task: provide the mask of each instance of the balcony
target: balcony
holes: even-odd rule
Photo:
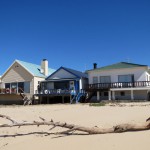
[[[137,81],[135,82],[119,82],[107,83],[103,83],[89,84],[86,86],[86,90],[109,90],[111,88],[134,88],[138,87],[136,88],[141,87],[150,87],[150,81]]]

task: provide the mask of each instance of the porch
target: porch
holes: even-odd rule
[[[38,103],[42,104],[41,103],[47,104],[52,103],[72,103],[72,100],[76,97],[78,97],[78,99],[86,94],[86,91],[84,90],[70,90],[54,89],[50,90],[46,89],[44,90],[36,91],[36,94],[33,95],[39,97],[39,99]]]
[[[90,90],[99,90],[103,89],[118,88],[128,88],[143,87],[150,87],[150,81],[137,81],[133,82],[120,82],[106,83],[100,83],[90,84],[86,85],[86,89],[87,91]]]
[[[108,83],[104,83],[88,84],[86,87],[86,91],[91,92],[96,92],[96,97],[98,102],[99,101],[103,99],[112,100],[150,100],[150,81],[138,81],[134,82],[120,82]]]

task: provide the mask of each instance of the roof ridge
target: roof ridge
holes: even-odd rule
[[[64,68],[69,69],[75,71],[82,73],[84,72],[77,70],[71,68],[63,67]]]
[[[125,62],[121,62],[119,63],[124,63],[129,64],[142,66],[147,66],[149,65],[144,65],[135,63]]]
[[[18,61],[21,62],[26,63],[34,65],[41,67],[42,66],[34,63],[33,63],[20,60],[17,60],[16,58],[17,63]],[[48,67],[48,69],[53,69],[53,68]],[[40,68],[39,67],[39,69],[40,69]],[[54,69],[54,70],[55,70],[56,69]]]
[[[132,63],[124,62],[119,62],[117,63],[116,63],[109,65],[94,69],[90,69],[93,70],[99,70],[103,69],[107,70],[114,69],[129,68],[138,67],[148,67],[148,65],[144,65]],[[88,71],[90,71],[89,69]]]
[[[41,65],[39,65],[32,63],[19,60],[14,60],[24,67],[27,71],[31,73],[32,75],[41,77],[45,77],[46,76],[42,73],[41,73],[40,69],[41,71]],[[48,66],[48,69],[49,75],[53,73],[55,70],[56,69],[50,68]]]

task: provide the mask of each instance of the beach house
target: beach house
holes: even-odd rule
[[[83,89],[85,89],[86,84],[88,84],[88,81],[87,74],[84,73],[76,70],[64,67],[61,67],[49,76],[47,77],[45,81],[41,81],[40,84],[40,88],[36,95],[39,96],[40,102],[41,103],[65,103],[65,102],[69,103],[74,100],[76,102],[78,102],[85,93]]]
[[[146,65],[137,64],[125,62],[121,62],[114,64],[110,65],[98,68],[97,69],[97,65],[95,62],[93,69],[87,71],[88,74],[89,84],[86,89],[89,93],[90,96],[98,101],[103,100],[150,100],[150,71],[148,66]]]
[[[0,103],[2,104],[6,104],[13,103],[18,104],[23,103],[22,98],[19,94],[19,93],[23,93],[31,99],[37,90],[39,82],[45,80],[45,78],[51,74],[56,70],[49,68],[48,67],[48,62],[45,58],[41,61],[41,65],[38,65],[27,62],[21,61],[19,60],[15,60],[12,64],[7,70],[1,77],[1,84],[0,99]]]
[[[0,77],[0,91],[2,87],[1,79],[1,75]]]

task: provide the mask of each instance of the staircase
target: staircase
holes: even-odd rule
[[[26,96],[28,95],[25,95],[24,91],[21,89],[19,89],[20,93],[19,91],[21,97],[23,98],[23,102],[25,102],[22,104],[27,105],[32,105],[32,99],[30,99]]]
[[[94,90],[93,92],[89,92],[85,100],[85,102],[89,102],[93,96],[96,92]]]
[[[71,101],[71,103],[73,103],[76,102],[74,103],[83,102],[82,99],[82,98],[85,99],[86,95],[86,93],[78,93],[76,96],[75,94]]]

